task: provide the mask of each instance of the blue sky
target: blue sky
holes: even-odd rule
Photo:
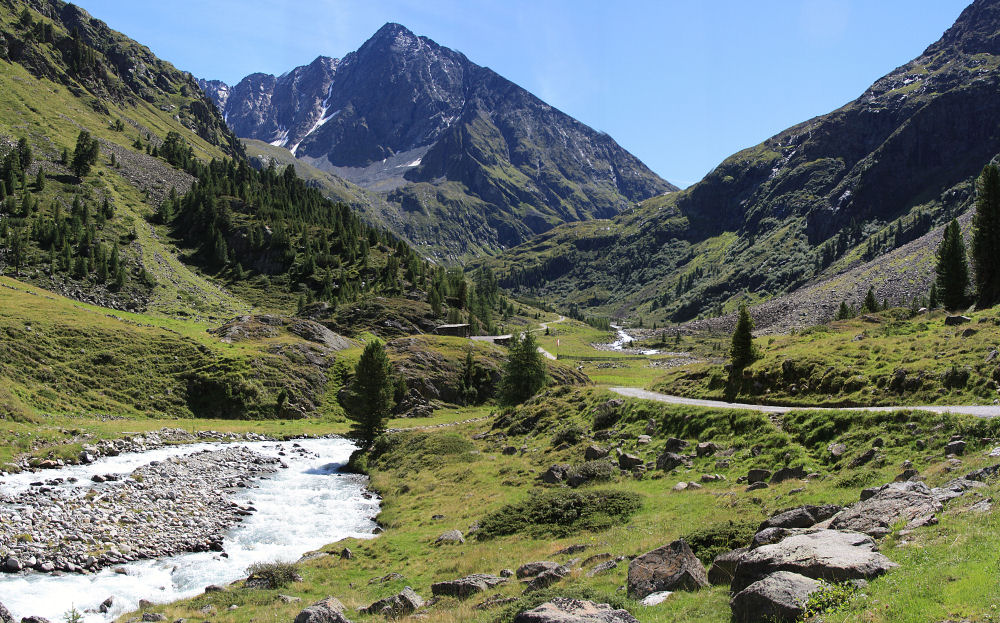
[[[322,55],[341,57],[358,47],[385,22],[395,21],[492,69],[592,127],[608,133],[660,175],[681,186],[693,184],[731,153],[755,144],[793,124],[830,111],[857,97],[875,80],[918,55],[952,24],[970,0],[679,0],[599,2],[582,0],[315,0],[311,2],[247,0],[177,0],[167,1],[75,0],[79,6],[152,49],[159,56],[199,77],[221,79],[232,84],[253,71],[279,74]]]

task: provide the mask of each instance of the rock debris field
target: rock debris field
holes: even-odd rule
[[[15,572],[31,569],[41,572],[90,572],[136,560],[197,551],[222,551],[223,534],[256,510],[251,506],[237,504],[231,496],[241,488],[249,487],[254,480],[285,467],[280,458],[265,456],[243,446],[238,446],[150,462],[127,475],[94,475],[93,486],[63,486],[72,483],[63,478],[43,479],[33,482],[28,490],[0,498],[0,563],[4,572]]]

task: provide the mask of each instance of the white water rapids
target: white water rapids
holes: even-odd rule
[[[139,561],[123,565],[125,575],[109,569],[91,575],[26,573],[0,575],[0,600],[17,619],[30,615],[43,616],[57,623],[72,606],[84,614],[86,623],[108,622],[125,612],[137,609],[140,598],[160,604],[200,594],[208,584],[226,584],[246,576],[246,568],[256,561],[295,561],[304,553],[345,537],[370,537],[375,526],[373,519],[378,512],[378,499],[364,497],[364,478],[336,471],[347,461],[355,446],[345,439],[305,439],[285,442],[237,442],[262,454],[275,455],[283,449],[287,454],[281,457],[288,467],[253,483],[254,487],[240,491],[233,499],[242,504],[251,504],[258,510],[228,532],[223,545],[228,559],[215,552],[189,553],[161,559]],[[220,443],[197,443],[103,458],[90,465],[9,476],[0,481],[0,491],[8,494],[24,490],[34,481],[73,476],[80,481],[60,487],[93,487],[91,475],[113,473],[126,474],[152,461],[228,446]],[[114,596],[113,606],[107,614],[91,613],[108,597]],[[304,455],[291,451],[293,442],[310,452]]]
[[[617,331],[617,338],[611,345],[611,350],[620,351],[630,348],[635,339],[623,330],[623,328],[618,325],[611,324],[611,327]],[[654,355],[659,353],[659,351],[654,349],[649,350],[642,350],[638,353],[645,355]]]

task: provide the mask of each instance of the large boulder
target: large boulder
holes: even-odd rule
[[[876,551],[875,541],[870,537],[861,533],[826,529],[794,534],[783,539],[779,542],[752,549],[741,558],[737,566],[731,586],[733,593],[738,593],[751,584],[777,571],[791,571],[814,579],[832,582],[841,582],[854,579],[869,579],[883,574],[898,565]]]
[[[858,531],[878,539],[888,534],[895,523],[902,521],[906,521],[909,527],[916,527],[936,522],[935,513],[941,510],[942,506],[934,497],[931,491],[924,483],[917,481],[906,481],[890,483],[880,488],[870,497],[849,507],[834,518],[830,525],[833,529]]]
[[[796,467],[788,467],[779,469],[771,476],[770,480],[771,484],[775,484],[793,479],[802,479],[806,477],[807,473],[803,467],[800,466]]]
[[[329,597],[311,605],[301,611],[295,618],[294,623],[351,623],[343,614],[345,609],[342,603],[337,599],[333,597]]]
[[[519,613],[514,619],[514,623],[640,623],[628,611],[621,609],[615,609],[607,604],[599,604],[595,602],[558,597],[533,609]]]
[[[835,505],[805,505],[777,513],[763,522],[758,530],[762,531],[768,528],[808,528],[832,517],[843,508]]]
[[[492,588],[498,585],[506,583],[508,579],[486,574],[473,574],[459,579],[435,583],[430,586],[433,596],[449,596],[463,599]]]
[[[524,592],[527,593],[533,592],[547,588],[564,578],[569,572],[568,568],[564,566],[559,567],[543,571],[533,578],[528,580]]]
[[[685,456],[669,451],[664,451],[656,458],[656,465],[657,469],[665,471],[670,471],[677,467],[684,465],[689,465],[690,461]]]
[[[730,602],[733,623],[757,623],[762,621],[775,622],[791,622],[799,620],[804,612],[804,606],[808,600],[810,594],[821,588],[821,582],[799,574],[786,571],[779,571],[753,583],[733,596]]]
[[[361,610],[364,614],[379,615],[389,618],[398,618],[412,613],[424,605],[424,600],[417,595],[413,589],[409,587],[405,587],[400,593],[377,601],[365,608]]]
[[[742,557],[748,550],[748,547],[739,548],[717,555],[713,561],[712,565],[708,571],[707,578],[710,584],[717,585],[726,585],[730,584],[734,576],[736,567]]]
[[[635,599],[641,599],[652,593],[663,591],[696,590],[709,585],[704,567],[684,540],[680,539],[636,558],[629,564],[627,585],[629,596]]]
[[[14,618],[4,605],[0,602],[0,623],[16,623]]]
[[[434,542],[435,545],[444,545],[451,544],[456,545],[465,543],[465,538],[461,531],[454,529],[445,532],[438,536]]]

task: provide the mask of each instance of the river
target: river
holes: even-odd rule
[[[162,559],[138,561],[120,566],[119,572],[109,568],[94,574],[46,574],[36,573],[0,574],[0,600],[17,619],[30,615],[43,616],[57,623],[72,606],[83,613],[86,623],[110,621],[123,613],[136,609],[141,598],[160,604],[200,594],[208,584],[224,585],[246,576],[246,568],[254,562],[279,560],[294,561],[306,552],[346,537],[371,538],[379,505],[378,499],[365,493],[366,478],[337,471],[348,459],[354,447],[348,440],[333,438],[275,442],[238,442],[266,456],[286,452],[281,458],[289,467],[260,480],[235,496],[235,501],[251,505],[258,510],[228,533],[223,546],[228,558],[214,552],[189,553]],[[9,476],[0,481],[0,493],[24,491],[34,480],[76,476],[79,482],[60,485],[67,487],[96,487],[89,479],[93,474],[128,474],[141,465],[204,450],[226,447],[219,443],[197,443],[103,458],[89,465]],[[105,614],[94,612],[102,601],[113,595],[113,607]]]

